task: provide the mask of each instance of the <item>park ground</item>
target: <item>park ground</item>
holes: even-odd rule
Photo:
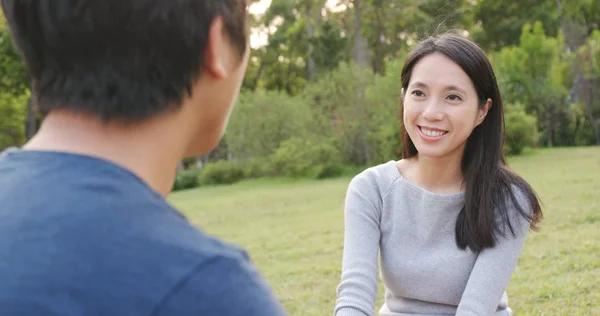
[[[211,234],[242,246],[248,250],[255,264],[268,281],[277,296],[292,316],[331,315],[336,297],[335,289],[340,279],[341,262],[343,246],[343,201],[350,177],[321,181],[280,179],[252,180],[229,186],[206,187],[175,193],[170,198],[172,203],[186,214],[195,224]],[[545,215],[540,231],[529,235],[517,267],[507,289],[510,304],[516,316],[535,315],[600,315],[600,147],[542,149],[509,159],[510,166],[530,182],[542,199]],[[382,301],[382,286],[378,293],[377,309]]]

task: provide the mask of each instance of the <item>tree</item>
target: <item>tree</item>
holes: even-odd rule
[[[19,56],[13,46],[11,37],[5,23],[4,17],[0,15],[0,114],[1,118],[0,125],[0,149],[9,146],[17,146],[21,145],[25,138],[32,138],[36,125],[36,117],[33,105],[29,96],[29,80],[27,72]]]
[[[546,35],[556,37],[559,26],[559,20],[555,5],[554,0],[523,0],[517,1],[495,0],[479,0],[476,3],[472,13],[476,32],[472,35],[474,40],[487,50],[499,50],[504,47],[514,45],[518,45],[522,29],[525,25],[534,21],[539,21]]]
[[[553,135],[557,122],[568,110],[567,102],[568,90],[565,86],[565,67],[569,65],[563,57],[564,42],[561,36],[554,38],[545,35],[542,23],[538,21],[531,25],[525,23],[520,39],[519,46],[508,47],[504,48],[493,58],[503,95],[503,99],[509,103],[521,103],[525,105],[526,112],[536,116],[540,125],[540,129],[545,131],[545,141],[547,146],[554,146]]]
[[[586,118],[594,130],[595,136],[596,144],[600,146],[600,59],[600,31],[596,30],[589,38],[586,44],[579,49],[578,59],[581,63],[581,67],[583,70],[583,82],[579,83],[580,91],[580,97],[585,105]]]

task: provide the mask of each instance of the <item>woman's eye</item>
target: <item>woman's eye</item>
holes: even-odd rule
[[[423,97],[424,95],[424,93],[422,91],[418,90],[413,90],[412,92],[412,96],[413,95],[417,97]]]
[[[452,101],[462,101],[462,98],[459,96],[455,94],[452,94],[447,97],[447,98]]]

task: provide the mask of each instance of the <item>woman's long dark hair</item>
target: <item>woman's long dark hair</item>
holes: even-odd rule
[[[510,210],[515,210],[530,222],[530,227],[534,229],[543,216],[539,201],[535,192],[526,181],[508,168],[504,154],[504,120],[501,96],[491,64],[483,51],[474,43],[465,38],[450,34],[428,38],[421,42],[409,55],[402,69],[401,80],[404,93],[406,92],[415,64],[424,57],[435,52],[443,54],[458,64],[470,78],[477,92],[480,106],[484,106],[489,97],[492,101],[492,105],[482,123],[474,129],[467,142],[462,160],[462,171],[466,188],[465,195],[465,204],[458,216],[455,229],[457,246],[461,249],[468,247],[475,252],[495,246],[497,234],[504,236],[506,232],[503,228],[508,227],[511,233],[515,235],[513,224],[510,219],[515,217]],[[402,158],[411,158],[419,153],[403,126],[402,128],[403,146]]]

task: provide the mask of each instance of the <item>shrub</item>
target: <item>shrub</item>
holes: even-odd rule
[[[582,102],[578,102],[571,105],[570,109],[571,115],[571,126],[570,131],[572,131],[573,137],[573,142],[575,146],[587,146],[595,144],[595,132],[592,126],[587,119],[585,111],[585,106]],[[600,109],[600,103],[599,106]]]
[[[173,188],[173,191],[177,191],[194,188],[200,186],[199,175],[199,169],[192,169],[178,172],[176,176]]]
[[[244,172],[241,167],[231,162],[222,160],[221,161],[213,162],[205,164],[201,170],[200,177],[200,181],[202,185],[223,184],[232,184],[244,178]]]
[[[373,152],[371,143],[369,142],[368,135],[375,125],[373,118],[373,110],[366,101],[366,90],[373,82],[375,77],[371,69],[363,69],[355,63],[348,63],[342,62],[336,69],[322,76],[316,81],[307,86],[303,94],[304,98],[310,102],[318,124],[318,129],[315,134],[319,137],[331,137],[336,139],[335,144],[345,163],[354,164],[372,163]]]
[[[231,116],[225,137],[228,151],[232,154],[233,158],[241,160],[266,157],[274,153],[282,141],[315,131],[315,121],[311,110],[307,102],[299,97],[291,97],[283,93],[268,91],[258,91],[253,93],[242,93]]]
[[[518,155],[527,147],[535,147],[539,139],[539,133],[537,127],[537,120],[535,116],[526,114],[524,106],[520,103],[506,104],[505,125],[506,138],[505,147],[505,153],[512,155]]]
[[[318,166],[314,168],[312,176],[313,178],[320,179],[332,178],[341,176],[345,172],[344,168],[341,165],[338,164],[334,165],[318,165]]]
[[[8,147],[15,146],[21,146],[25,141],[25,123],[27,116],[27,109],[26,105],[28,94],[16,96],[0,91],[0,151]]]
[[[297,138],[293,138],[283,142],[279,148],[272,157],[273,165],[277,174],[279,175],[295,177],[302,177],[307,176],[315,178],[323,178],[337,175],[342,172],[336,168],[341,162],[339,151],[335,147],[332,143],[324,140],[317,141],[309,139]]]
[[[383,163],[393,159],[398,159],[401,155],[402,150],[401,127],[401,84],[400,79],[403,63],[403,59],[396,59],[389,62],[385,74],[376,76],[374,84],[367,89],[366,98],[369,108],[373,111],[372,122],[372,129],[368,135],[368,139],[373,151],[373,164]]]
[[[272,165],[271,161],[267,158],[251,158],[242,164],[243,172],[245,178],[259,178],[271,176],[273,175]]]

